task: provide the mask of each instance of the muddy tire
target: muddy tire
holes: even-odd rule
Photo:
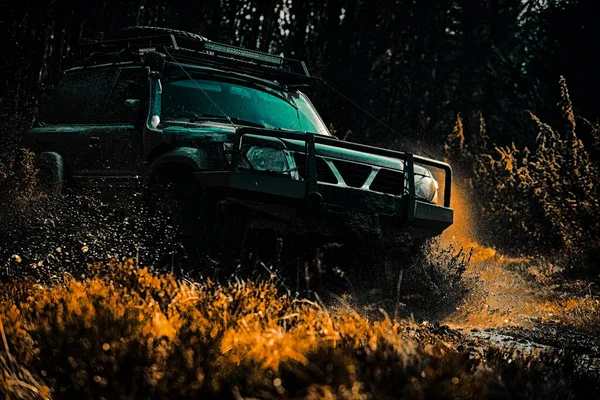
[[[418,239],[408,234],[383,242],[373,242],[365,244],[346,245],[341,249],[343,254],[340,258],[340,268],[344,270],[352,286],[357,304],[371,307],[384,309],[388,314],[393,315],[402,310],[402,298],[406,288],[402,286],[406,278],[413,271],[411,267],[422,254],[422,249],[426,239]]]
[[[52,152],[44,152],[35,156],[35,166],[38,170],[37,180],[39,189],[50,199],[59,199],[63,192],[64,176],[64,166],[62,157],[58,153]]]
[[[195,275],[211,275],[211,271],[206,262],[218,247],[218,239],[216,233],[216,212],[214,202],[208,197],[200,184],[190,172],[174,168],[163,170],[153,178],[144,193],[143,200],[147,213],[149,243],[147,245],[155,254],[156,265],[159,269]]]

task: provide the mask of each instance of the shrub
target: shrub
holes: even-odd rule
[[[568,272],[597,272],[594,262],[600,252],[600,204],[598,199],[600,184],[600,170],[598,164],[593,161],[588,150],[576,133],[576,122],[565,79],[561,78],[561,113],[564,124],[560,129],[553,128],[539,120],[534,114],[529,114],[539,130],[535,150],[520,149],[514,144],[508,147],[496,147],[492,153],[485,146],[469,145],[465,142],[460,115],[452,133],[447,140],[446,149],[448,159],[455,162],[463,172],[470,177],[469,186],[479,207],[480,219],[485,225],[481,230],[485,239],[509,252],[522,251],[550,254],[559,258]],[[592,129],[596,145],[600,136],[598,127],[584,120]],[[486,233],[485,226],[502,227]],[[483,126],[480,136],[486,134]]]
[[[463,275],[470,260],[471,254],[463,249],[456,249],[451,245],[443,245],[439,239],[433,239],[425,244],[420,255],[414,258],[412,263],[407,266],[401,287],[401,299],[407,306],[407,311],[421,319],[432,321],[439,320],[455,311],[458,306],[464,301],[470,289],[471,282],[464,278]]]

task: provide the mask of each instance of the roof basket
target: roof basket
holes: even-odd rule
[[[144,54],[155,51],[165,53],[168,62],[224,67],[241,72],[278,80],[283,83],[303,83],[311,77],[304,62],[270,54],[211,41],[201,36],[177,31],[173,33],[162,33],[146,35],[136,35],[110,40],[88,41],[82,43],[82,48],[87,48],[93,52],[85,63],[113,62],[139,60]]]

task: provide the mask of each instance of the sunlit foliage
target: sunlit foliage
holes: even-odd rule
[[[457,333],[440,328],[429,328],[407,321],[394,322],[387,318],[369,320],[348,307],[334,309],[279,293],[271,282],[233,282],[225,287],[209,281],[199,284],[153,274],[130,261],[123,264],[115,263],[90,265],[88,277],[82,280],[67,278],[63,284],[46,286],[24,282],[5,284],[0,288],[3,298],[0,307],[4,345],[1,367],[0,390],[12,397],[162,398],[169,397],[190,398],[202,395],[215,398],[337,398],[341,399],[446,397],[479,398],[496,393],[511,394],[525,379],[532,379],[529,390],[518,395],[525,397],[554,391],[567,394],[578,375],[563,359],[536,353],[524,354],[470,345]],[[553,368],[547,374],[552,383],[537,379],[543,365]],[[15,385],[15,378],[23,385]]]
[[[554,255],[562,259],[564,267],[573,271],[597,270],[595,263],[600,247],[600,206],[598,198],[600,185],[600,170],[598,164],[592,161],[590,153],[594,148],[586,148],[576,132],[577,124],[565,79],[560,78],[562,126],[554,128],[543,122],[532,113],[530,115],[538,130],[536,145],[533,150],[519,148],[515,145],[490,149],[480,143],[465,142],[460,115],[446,145],[447,157],[458,166],[463,175],[470,177],[470,188],[480,207],[481,234],[491,242],[512,252],[527,251]],[[582,124],[589,126],[597,144],[599,128],[582,119]],[[484,125],[476,137],[485,137]],[[500,226],[501,230],[488,231],[489,226]]]

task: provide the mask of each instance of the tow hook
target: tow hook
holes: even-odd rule
[[[323,198],[321,194],[318,192],[310,192],[306,197],[307,206],[310,208],[315,209],[322,209],[324,204]]]

